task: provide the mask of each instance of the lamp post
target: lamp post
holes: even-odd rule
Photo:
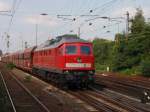
[[[38,41],[38,27],[39,23],[38,25],[38,19],[35,25],[35,33],[36,41],[35,39],[36,45],[37,47]],[[49,14],[43,13],[39,14],[42,16],[47,16]]]

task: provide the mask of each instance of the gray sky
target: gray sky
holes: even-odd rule
[[[118,27],[117,21],[110,21],[103,19],[96,19],[89,22],[84,21],[90,19],[94,17],[80,17],[80,15],[96,15],[112,17],[112,18],[119,17],[125,17],[126,11],[129,11],[131,17],[133,17],[138,7],[142,8],[146,19],[150,17],[150,0],[0,0],[0,11],[12,11],[8,14],[12,14],[13,4],[15,2],[15,12],[14,16],[11,22],[11,17],[9,16],[0,15],[0,49],[6,51],[6,31],[10,36],[10,51],[16,51],[22,49],[22,40],[28,42],[29,46],[35,45],[35,27],[38,23],[38,44],[40,44],[46,40],[63,34],[70,33],[71,30],[77,34],[79,25],[81,28],[81,37],[88,40],[92,40],[95,37],[105,38],[113,41],[115,33],[125,31],[125,21],[123,18],[120,23]],[[64,20],[56,17],[59,15],[72,15],[66,18],[73,19],[71,18],[76,18],[76,21]],[[40,13],[44,13],[49,14],[46,16],[41,16]],[[90,10],[93,10],[93,12],[89,13]],[[102,28],[105,24],[106,28]],[[92,24],[90,27],[89,24],[91,22]],[[108,30],[111,33],[107,33]],[[5,14],[7,13],[0,13],[1,14]],[[118,29],[119,26],[119,31]]]

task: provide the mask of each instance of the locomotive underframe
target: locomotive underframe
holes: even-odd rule
[[[87,88],[94,83],[94,75],[95,71],[94,70],[92,71],[75,70],[67,70],[60,72],[62,73],[58,72],[45,69],[41,69],[33,67],[32,72],[37,75],[37,74],[46,79],[53,82],[62,87],[66,87],[73,88],[71,87],[75,88],[73,87],[78,88]]]

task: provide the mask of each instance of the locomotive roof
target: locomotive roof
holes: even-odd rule
[[[88,41],[78,38],[80,37],[68,36],[59,36],[57,37],[56,38],[56,39],[47,40],[44,44],[41,44],[40,47],[39,45],[35,51],[38,51],[46,49],[53,48],[57,47],[64,43],[72,43],[76,42],[89,43]]]

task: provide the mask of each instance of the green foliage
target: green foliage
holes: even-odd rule
[[[124,70],[118,71],[122,74],[129,75],[140,75],[141,74],[140,67],[141,66],[135,66],[137,67],[122,69]]]
[[[96,59],[96,69],[99,70],[107,70],[105,69],[107,66],[111,67],[111,70],[127,74],[142,74],[145,76],[150,76],[150,23],[146,23],[144,18],[143,15],[142,10],[138,9],[137,8],[137,12],[133,20],[132,21],[131,32],[128,36],[128,40],[126,39],[126,35],[124,34],[116,34],[115,38],[115,42],[110,41],[102,39],[96,39],[93,41],[94,47],[94,52]]]
[[[113,52],[112,65],[112,70],[115,71],[116,71],[126,68],[127,66],[126,62],[123,60],[126,60],[126,56],[125,56],[124,52],[126,45],[125,39],[125,35],[121,34],[123,35],[119,34],[118,36],[116,35],[118,39],[119,37],[119,39],[114,46]]]
[[[129,68],[125,69],[119,72],[122,74],[129,75],[130,75],[134,72],[133,71],[132,69],[127,69]]]
[[[107,66],[111,66],[111,61],[110,61],[112,57],[111,58],[113,46],[114,42],[103,39],[100,39],[96,38],[93,40],[94,54],[95,56],[96,70],[101,71],[105,71],[107,67]]]
[[[150,77],[150,55],[149,58],[146,59],[141,62],[141,71],[144,76],[146,76]]]
[[[105,72],[107,69],[107,65],[102,65],[98,63],[95,64],[96,68],[96,71],[99,72]]]
[[[13,63],[9,63],[6,65],[8,69],[12,70],[15,66]]]
[[[148,56],[150,52],[150,37],[149,39],[150,33],[150,25],[146,23],[145,22],[144,18],[142,14],[142,10],[140,10],[138,9],[135,17],[132,23],[131,32],[129,35],[129,40],[127,41],[124,39],[120,39],[119,42],[118,46],[117,46],[114,54],[115,54],[113,61],[113,70],[116,71],[122,71],[128,74],[140,74],[141,72],[140,70],[141,66],[140,64],[143,58]],[[122,36],[121,36],[122,38],[124,37]],[[146,73],[142,72],[143,73],[145,74]]]
[[[143,11],[142,10],[138,8],[137,11],[137,12],[132,22],[131,31],[133,34],[137,34],[142,32],[145,25],[145,20],[143,16]]]

